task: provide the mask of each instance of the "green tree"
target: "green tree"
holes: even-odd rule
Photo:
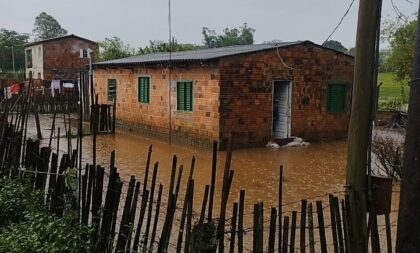
[[[104,40],[99,42],[99,48],[100,46],[98,60],[102,61],[106,61],[116,59],[123,58],[131,56],[135,54],[135,50],[130,47],[129,45],[124,43],[119,37],[114,36],[110,38],[105,38]]]
[[[391,72],[392,71],[390,68],[389,64],[387,64],[388,59],[390,54],[390,51],[387,49],[382,49],[379,51],[378,60],[378,71],[381,73]]]
[[[29,41],[29,35],[25,34],[21,34],[15,31],[11,30],[4,29],[0,29],[0,68],[4,71],[9,71],[13,70],[13,56],[14,54],[15,68],[16,70],[20,70],[24,69],[25,59],[24,49],[24,45]]]
[[[35,35],[35,39],[37,40],[41,40],[62,36],[67,34],[67,30],[63,29],[56,19],[50,15],[44,12],[41,12],[35,19],[34,27],[33,32]]]
[[[278,39],[275,39],[271,40],[263,41],[262,45],[263,44],[276,44],[284,42],[283,41]]]
[[[325,42],[324,41],[323,46],[326,47],[339,51],[343,52],[347,52],[348,51],[346,47],[343,46],[341,42],[334,40],[329,40]]]
[[[355,56],[356,50],[356,48],[354,47],[350,48],[349,47],[348,54],[349,54],[353,56]]]
[[[204,38],[203,41],[206,47],[212,48],[228,46],[239,45],[249,45],[254,43],[254,34],[255,30],[247,25],[245,22],[242,27],[236,28],[225,28],[222,34],[216,34],[215,30],[211,30],[207,27],[203,27],[202,32]]]
[[[29,180],[13,180],[9,178],[0,177],[0,252],[20,253],[21,252],[60,252],[64,253],[77,252],[92,252],[89,242],[85,239],[89,237],[93,230],[87,226],[79,224],[76,217],[71,215],[72,213],[66,210],[64,217],[58,217],[51,213],[47,212],[43,205],[44,199],[44,193],[40,191],[33,191]]]
[[[158,40],[153,40],[155,41],[149,41],[149,45],[143,48],[139,47],[138,54],[144,54],[160,52],[169,52],[170,50],[170,44],[167,42],[162,41]],[[183,43],[179,43],[175,40],[173,43],[172,48],[172,52],[194,50],[204,48],[204,46],[192,44],[187,43],[187,44]]]
[[[417,25],[417,21],[413,20],[402,23],[397,20],[388,22],[382,32],[382,37],[388,41],[390,45],[390,52],[388,57],[386,61],[387,69],[393,72],[397,81],[401,83],[406,83],[409,79],[412,72],[412,68],[414,52],[415,36],[415,32]]]

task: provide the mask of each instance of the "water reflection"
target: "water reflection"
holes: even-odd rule
[[[283,203],[293,203],[283,207],[283,211],[300,210],[300,200],[317,196],[314,200],[324,199],[324,206],[328,205],[326,194],[330,192],[337,192],[342,198],[344,190],[347,146],[347,141],[336,141],[327,143],[318,143],[305,147],[280,149],[258,148],[233,151],[232,167],[235,173],[228,203],[227,217],[230,217],[233,202],[239,200],[239,190],[246,189],[245,214],[246,212],[245,223],[252,224],[253,204],[259,201],[264,201],[266,211],[270,206],[278,206],[278,190],[279,168],[282,164],[284,168],[284,178]],[[164,187],[164,202],[168,192],[173,154],[178,157],[178,165],[184,165],[184,174],[181,186],[181,199],[183,199],[192,157],[196,157],[196,164],[194,176],[195,187],[194,210],[199,211],[201,206],[205,185],[210,184],[212,152],[208,150],[194,148],[176,144],[170,145],[166,142],[139,136],[129,132],[118,132],[114,135],[99,135],[97,141],[97,164],[109,167],[110,155],[111,151],[116,150],[116,165],[119,170],[121,178],[128,180],[132,174],[139,180],[143,180],[148,149],[149,145],[153,145],[153,152],[149,176],[151,180],[153,166],[154,162],[159,162],[158,183],[162,183]],[[215,207],[214,214],[217,218],[219,208],[224,165],[226,152],[218,152],[218,170],[215,195]],[[92,163],[92,136],[85,136],[83,140],[83,161]],[[43,115],[41,119],[44,145],[48,145],[51,122],[51,116]],[[398,206],[398,186],[394,188],[392,209],[396,210]],[[61,137],[60,142],[61,155],[67,148],[67,141]],[[30,119],[28,136],[35,136],[35,128]],[[392,225],[396,223],[396,211],[391,216]],[[57,121],[57,127],[64,129],[62,119]],[[269,212],[265,211],[265,221],[269,218]],[[76,147],[76,139],[72,139],[72,146]],[[327,210],[324,215],[328,218]],[[179,200],[178,205],[182,205]]]
[[[232,168],[235,172],[229,202],[237,200],[241,189],[246,190],[246,209],[251,210],[254,203],[263,201],[266,207],[278,205],[278,182],[280,165],[284,165],[284,203],[293,202],[305,198],[321,195],[330,192],[342,191],[345,180],[346,141],[337,141],[326,143],[318,143],[305,147],[278,149],[260,148],[237,150],[233,151]],[[184,165],[184,175],[180,192],[184,192],[189,171],[192,157],[196,157],[196,167],[194,175],[196,194],[201,197],[196,198],[194,205],[197,210],[201,202],[205,185],[210,183],[212,154],[211,150],[194,148],[176,144],[169,145],[164,141],[139,136],[129,132],[118,132],[114,135],[99,135],[97,141],[97,163],[108,168],[111,151],[116,150],[116,164],[122,177],[128,180],[130,175],[134,175],[138,179],[143,179],[148,149],[149,145],[153,145],[151,171],[155,162],[159,162],[158,182],[162,183],[165,189],[169,184],[173,154],[178,157],[178,165]],[[226,152],[218,152],[218,171],[216,185],[215,205],[217,209],[219,203]],[[83,161],[92,162],[92,136],[85,136],[83,140]],[[41,115],[42,130],[44,138],[43,143],[48,144],[49,130],[51,126],[51,115]],[[56,127],[60,127],[62,134],[65,127],[61,116],[57,118]],[[30,118],[28,136],[35,135],[35,128]],[[67,150],[67,143],[65,139],[60,139],[60,150]],[[76,139],[72,139],[72,146],[76,147]],[[73,132],[77,131],[73,126]]]
[[[240,190],[245,188],[247,209],[251,208],[252,204],[262,200],[266,206],[276,206],[278,199],[278,181],[280,164],[284,166],[284,203],[289,202],[334,191],[341,191],[344,183],[345,174],[346,142],[333,142],[326,144],[314,144],[308,147],[275,150],[264,148],[237,150],[233,152],[232,168],[235,172],[230,198],[237,199]],[[111,151],[116,150],[116,164],[123,178],[127,178],[131,175],[135,175],[138,179],[142,179],[144,174],[147,155],[149,145],[153,145],[152,163],[159,161],[158,181],[167,186],[170,179],[172,156],[177,155],[179,165],[184,165],[184,174],[182,187],[186,185],[187,176],[189,171],[192,157],[196,157],[196,168],[194,174],[196,194],[202,196],[206,184],[210,184],[212,154],[210,150],[196,149],[175,144],[169,145],[164,142],[138,136],[125,132],[118,132],[115,136],[109,135],[98,136],[97,149],[98,164],[108,165]],[[215,200],[219,200],[220,196],[226,152],[218,152],[218,169]],[[92,158],[91,138],[86,136],[83,141],[83,158],[88,161]],[[199,205],[201,200],[197,199],[195,206]]]

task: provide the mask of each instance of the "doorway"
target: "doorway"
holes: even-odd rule
[[[273,123],[272,128],[272,137],[275,139],[284,139],[290,137],[291,127],[291,81],[273,81],[273,108],[272,113],[273,111],[272,120]]]

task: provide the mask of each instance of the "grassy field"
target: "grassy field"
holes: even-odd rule
[[[393,73],[379,73],[378,79],[378,83],[382,82],[379,93],[379,103],[378,105],[380,110],[401,110],[405,111],[407,109],[407,105],[409,93],[409,88],[407,85],[401,86],[401,84],[394,79]]]
[[[378,79],[378,83],[382,82],[383,83],[381,87],[380,88],[380,95],[379,93],[380,100],[387,99],[395,99],[393,98],[401,99],[401,87],[402,89],[401,84],[394,80],[394,78],[393,73],[379,73]],[[408,100],[409,88],[407,85],[404,85],[404,98],[406,101]]]

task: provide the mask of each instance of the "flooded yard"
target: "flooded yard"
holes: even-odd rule
[[[283,203],[295,202],[305,198],[324,195],[330,192],[342,192],[345,179],[346,147],[346,141],[336,141],[327,143],[315,143],[307,147],[299,147],[276,149],[260,148],[237,150],[233,151],[232,168],[235,172],[231,189],[230,200],[237,200],[241,189],[246,190],[246,209],[250,211],[254,203],[263,201],[266,207],[278,206],[278,182],[280,165],[284,166],[284,178]],[[155,162],[159,162],[158,182],[165,186],[169,184],[173,154],[177,156],[179,165],[184,165],[183,184],[185,187],[192,157],[196,157],[196,163],[194,175],[196,188],[197,200],[202,198],[205,185],[210,184],[212,152],[213,151],[175,144],[170,145],[165,141],[147,138],[128,132],[118,132],[114,135],[99,135],[97,139],[97,163],[106,167],[109,165],[111,151],[116,150],[116,165],[123,178],[128,181],[130,174],[141,180],[144,176],[145,167],[149,145],[153,146],[151,170]],[[217,209],[220,196],[226,152],[218,151],[218,169],[217,174],[215,204]],[[92,163],[92,136],[85,136],[83,140],[83,161]],[[49,140],[49,130],[51,126],[51,115],[42,115],[41,120],[42,131],[44,137],[43,141],[46,145]],[[61,153],[67,150],[67,141],[61,137],[60,144]],[[61,118],[57,118],[57,127],[61,126],[61,133],[63,133],[64,126]],[[76,139],[72,139],[72,146],[76,147]],[[197,208],[201,200],[194,204]],[[31,129],[31,133],[35,134],[35,129]],[[73,126],[72,132],[77,131]],[[53,139],[54,144],[57,139]],[[296,203],[296,208],[300,203]]]
[[[346,167],[347,141],[334,141],[325,143],[313,143],[309,146],[274,149],[262,147],[250,149],[234,150],[231,168],[235,171],[228,202],[227,211],[227,218],[231,217],[233,202],[238,202],[240,190],[246,190],[244,222],[246,226],[252,226],[254,204],[258,202],[264,202],[264,223],[269,221],[269,207],[278,207],[278,186],[280,166],[284,167],[283,190],[283,215],[290,215],[290,211],[300,211],[300,200],[307,199],[310,203],[322,199],[324,208],[328,208],[328,193],[333,193],[341,199],[344,195],[344,190]],[[149,175],[151,180],[153,165],[156,161],[160,164],[156,182],[163,184],[163,203],[167,203],[168,186],[170,181],[172,160],[175,154],[178,159],[178,166],[184,166],[178,206],[182,206],[187,180],[192,158],[196,159],[194,175],[195,184],[194,211],[199,212],[201,207],[205,185],[210,185],[211,175],[212,151],[176,144],[170,144],[166,141],[143,137],[130,132],[119,131],[114,135],[97,135],[97,164],[109,168],[111,151],[116,151],[116,165],[122,179],[127,182],[132,174],[140,181],[143,181],[148,150],[151,144],[153,149]],[[226,151],[218,151],[214,215],[218,217],[220,206],[221,190]],[[41,125],[43,137],[42,143],[48,146],[51,124],[51,115],[41,115]],[[92,136],[84,136],[83,141],[83,163],[92,163]],[[394,189],[391,218],[391,229],[395,233],[396,225],[399,191],[399,186],[395,185]],[[378,221],[380,228],[381,246],[385,247],[384,221],[382,216]],[[60,154],[67,152],[68,145],[65,137],[60,139]],[[37,136],[32,118],[29,122],[28,136]],[[60,127],[62,134],[64,129],[68,129],[68,124],[64,126],[62,116],[57,118],[56,127]],[[76,118],[71,126],[72,134],[76,133]],[[56,150],[57,137],[53,137],[52,142],[53,151]],[[75,148],[77,140],[74,138],[71,145]],[[329,218],[329,211],[325,210],[325,219]],[[251,242],[249,237],[246,246]],[[326,239],[331,240],[329,234]]]

